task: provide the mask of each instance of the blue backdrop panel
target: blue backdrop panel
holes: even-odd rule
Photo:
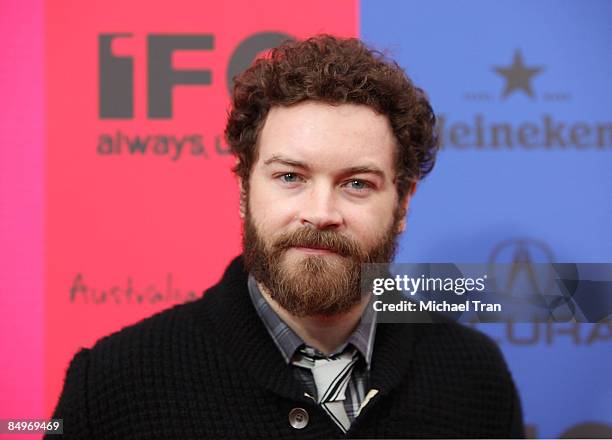
[[[512,261],[557,262],[612,262],[612,53],[612,2],[540,0],[536,1],[395,1],[361,0],[361,36],[367,42],[387,52],[401,64],[417,85],[426,90],[440,119],[443,148],[434,172],[420,185],[410,207],[408,229],[402,238],[397,262],[508,262]],[[500,343],[519,387],[530,435],[541,437],[612,434],[612,383],[609,366],[612,362],[612,330],[608,324],[479,325]]]

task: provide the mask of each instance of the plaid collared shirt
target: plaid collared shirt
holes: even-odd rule
[[[341,354],[350,344],[356,348],[360,358],[353,370],[346,392],[346,397],[344,405],[349,420],[353,422],[368,389],[369,373],[376,328],[376,314],[369,304],[365,310],[359,323],[346,342],[330,355]],[[311,370],[293,365],[292,361],[299,355],[299,348],[306,345],[302,339],[279,317],[265,299],[260,291],[254,278],[250,275],[248,281],[249,294],[257,312],[269,333],[288,365],[293,371],[298,380],[303,383],[308,394],[316,401],[317,397],[316,387]]]

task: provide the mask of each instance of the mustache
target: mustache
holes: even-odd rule
[[[345,257],[357,256],[361,254],[361,250],[358,244],[352,239],[334,231],[324,230],[318,230],[310,228],[301,228],[295,231],[285,233],[276,240],[273,246],[275,251],[281,252],[292,247],[306,247],[326,249]]]

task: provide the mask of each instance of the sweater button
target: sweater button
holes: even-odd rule
[[[302,429],[306,427],[309,421],[309,417],[308,413],[305,409],[301,408],[293,408],[289,413],[289,423],[293,428],[298,429]]]

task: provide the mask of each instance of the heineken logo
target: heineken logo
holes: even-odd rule
[[[587,120],[568,120],[554,114],[555,104],[570,101],[573,95],[566,91],[545,89],[545,79],[548,73],[554,73],[554,66],[547,66],[543,63],[526,56],[526,52],[517,47],[508,57],[507,63],[492,64],[486,68],[498,79],[499,89],[473,90],[464,92],[463,98],[479,108],[471,117],[457,117],[442,112],[438,114],[438,128],[441,148],[509,150],[516,149],[542,149],[547,150],[580,149],[609,150],[612,146],[612,120],[597,121]],[[524,106],[525,116],[521,121],[521,113],[517,113],[517,105]],[[489,107],[495,104],[495,111],[491,112]],[[534,109],[542,109],[538,114],[534,115]],[[507,107],[507,118],[502,117]]]

